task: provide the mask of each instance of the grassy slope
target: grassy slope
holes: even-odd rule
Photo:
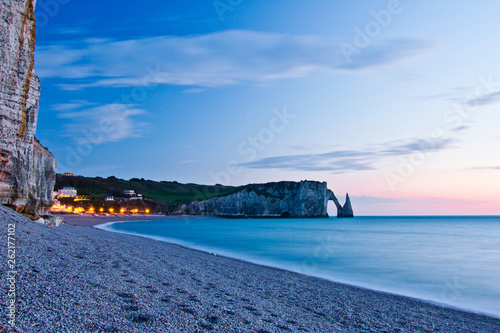
[[[137,193],[140,193],[147,198],[169,206],[175,205],[184,202],[189,202],[193,200],[204,200],[212,197],[223,196],[233,193],[239,189],[236,187],[217,185],[212,186],[208,185],[186,184],[181,184],[177,182],[169,182],[165,181],[159,182],[148,180],[134,178],[129,180],[125,180],[114,177],[103,178],[99,177],[94,178],[78,176],[69,176],[57,175],[55,189],[59,189],[65,186],[75,187],[78,191],[78,195],[84,195],[95,196],[99,198],[103,198],[105,194],[110,193],[116,196],[122,196],[123,190],[133,190]]]
[[[134,178],[127,180],[110,177],[106,178],[96,177],[71,176],[57,175],[55,189],[59,189],[65,186],[70,186],[76,188],[79,195],[89,195],[91,200],[86,203],[96,207],[101,206],[105,195],[108,193],[113,194],[117,198],[124,197],[123,190],[132,190],[143,195],[147,200],[135,201],[130,201],[127,205],[134,206],[133,208],[143,209],[148,208],[153,211],[172,212],[178,210],[183,203],[189,203],[196,200],[203,200],[211,198],[224,196],[244,190],[252,191],[261,196],[276,198],[282,198],[283,194],[274,195],[265,189],[267,187],[279,192],[287,190],[292,190],[296,187],[296,183],[283,181],[279,182],[263,184],[251,184],[244,186],[237,187],[218,185],[181,184],[177,182],[156,181]],[[107,208],[112,207],[116,209],[121,209],[118,206],[114,207],[112,203],[107,202],[104,206]],[[72,199],[68,199],[68,202],[62,202],[68,204],[72,204]],[[124,201],[120,201],[122,206]]]

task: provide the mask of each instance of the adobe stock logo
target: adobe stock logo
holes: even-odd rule
[[[214,1],[213,2],[213,6],[216,12],[219,17],[220,21],[224,21],[224,16],[226,12],[231,12],[237,7],[242,4],[244,0],[216,0]]]
[[[37,27],[41,28],[47,25],[51,18],[54,18],[59,12],[61,5],[67,5],[71,0],[39,0],[37,3],[37,10],[36,14],[37,20]]]
[[[392,23],[393,16],[402,12],[403,8],[399,0],[390,0],[387,4],[387,9],[383,9],[379,11],[371,11],[371,15],[373,19],[366,23],[363,29],[357,26],[354,28],[355,34],[352,44],[344,42],[340,43],[339,46],[344,56],[349,63],[352,61],[351,56],[358,54],[372,42],[372,40],[379,36],[383,29],[388,27]]]

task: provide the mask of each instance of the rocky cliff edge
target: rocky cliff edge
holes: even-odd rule
[[[353,217],[351,216],[344,216],[344,209],[339,203],[333,192],[327,188],[327,182],[306,181],[296,182],[288,182],[287,181],[263,184],[253,184],[241,187],[234,193],[226,196],[200,201],[195,201],[182,207],[182,213],[189,215],[203,215],[233,217],[328,217],[327,209],[329,200],[333,200],[337,207],[337,217]],[[351,207],[350,212],[353,215]]]
[[[34,71],[34,54],[36,34],[34,8],[37,1],[27,0],[1,0],[0,5],[0,116],[0,203],[11,206],[20,212],[36,215],[46,214],[51,204],[51,193],[55,183],[56,161],[52,154],[35,139],[40,91],[40,82]]]

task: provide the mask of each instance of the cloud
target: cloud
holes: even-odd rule
[[[482,167],[474,167],[467,169],[470,170],[500,170],[500,166],[486,166]]]
[[[332,156],[328,158],[322,158],[323,154],[316,155],[312,154],[307,155],[295,155],[271,157],[265,158],[258,160],[241,164],[243,166],[256,169],[277,169],[290,170],[313,171],[329,171],[336,172],[372,170],[374,169],[369,162],[362,158],[343,158],[340,156],[336,158]]]
[[[190,88],[192,89],[187,89],[182,92],[184,93],[200,93],[205,91],[205,89],[195,88]]]
[[[416,203],[424,205],[447,205],[458,206],[473,205],[487,203],[487,201],[483,201],[465,200],[449,198],[437,197],[404,198],[406,197],[395,198],[388,197],[368,196],[364,195],[360,196],[350,195],[351,201],[356,205],[360,207],[369,206],[392,205],[402,204],[407,203]]]
[[[420,51],[426,48],[426,44],[419,40],[409,39],[396,39],[392,40],[384,40],[378,43],[374,43],[366,48],[361,50],[359,54],[351,56],[350,61],[343,65],[338,67],[348,70],[360,70],[362,69],[391,64],[401,60],[409,58],[420,53]]]
[[[88,33],[89,33],[88,29],[82,26],[68,26],[66,27],[61,27],[53,30],[53,32],[56,34],[71,35],[78,35],[78,34],[82,35]]]
[[[455,205],[459,206],[468,205],[473,205],[477,204],[488,203],[488,201],[474,200],[464,200],[448,198],[436,197],[426,197],[422,198],[413,199],[411,200],[416,201],[422,203],[433,205]]]
[[[391,142],[387,144],[390,148],[381,149],[379,152],[379,155],[387,155],[398,156],[410,154],[414,152],[421,151],[429,152],[443,150],[451,147],[453,140],[449,139],[435,140],[435,141],[419,139],[415,139],[409,141],[406,143]]]
[[[144,110],[136,108],[130,105],[120,104],[111,104],[96,106],[90,106],[83,104],[79,107],[75,106],[75,103],[70,103],[55,106],[55,109],[60,111],[57,117],[68,120],[63,126],[63,136],[70,137],[79,142],[86,141],[96,144],[119,141],[129,138],[140,137],[149,124],[136,120],[137,116],[145,114]],[[67,105],[66,109],[62,108]]]
[[[73,101],[70,103],[62,103],[51,106],[52,110],[60,112],[70,112],[68,111],[83,109],[81,108],[86,107],[95,106],[96,104],[87,101],[81,100],[77,100],[79,101]]]
[[[364,195],[360,196],[350,195],[351,201],[355,203],[360,206],[372,205],[391,204],[406,202],[410,202],[413,200],[406,198],[390,198],[386,197],[368,196]]]
[[[456,103],[458,103],[465,107],[469,107],[484,106],[494,104],[500,102],[500,93],[499,89],[500,87],[498,83],[493,81],[490,77],[486,78],[482,78],[480,85],[467,87],[463,86],[453,88],[451,92],[418,97],[423,100],[428,99],[442,99]],[[486,89],[487,93],[482,93],[483,89]]]
[[[451,131],[456,132],[461,132],[466,130],[470,128],[470,126],[462,125],[463,126],[459,126],[451,129]]]
[[[488,105],[496,103],[500,101],[500,92],[494,92],[492,93],[491,93],[474,98],[467,100],[468,105],[475,106],[481,106]]]
[[[303,77],[316,71],[327,72],[365,69],[394,63],[420,53],[425,47],[421,41],[405,39],[375,41],[358,55],[349,64],[342,54],[338,42],[328,38],[313,36],[295,36],[283,34],[236,30],[218,32],[195,36],[163,36],[148,38],[125,40],[85,40],[62,44],[37,46],[36,63],[37,74],[43,78],[74,79],[64,83],[66,89],[79,89],[96,86],[120,87],[127,86],[147,86],[161,84],[209,87],[249,83],[260,84],[279,79]]]
[[[341,173],[357,171],[375,170],[378,162],[381,158],[393,156],[402,156],[421,151],[428,153],[453,148],[454,139],[446,139],[430,141],[419,139],[414,139],[401,142],[392,141],[381,145],[372,145],[354,150],[336,150],[324,153],[314,154],[304,154],[269,157],[241,164],[241,166],[257,169],[277,169],[297,171],[330,171],[334,173]]]

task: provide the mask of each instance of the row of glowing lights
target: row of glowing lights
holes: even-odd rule
[[[84,208],[80,207],[74,208],[71,206],[66,207],[68,208],[63,209],[64,211],[69,212],[80,213],[84,213],[86,212]],[[90,207],[87,212],[92,214],[96,212],[94,208]],[[139,213],[139,209],[132,209],[128,211],[131,213]],[[126,213],[126,209],[122,208],[118,211],[122,214]],[[107,211],[110,213],[114,213],[115,212],[114,208],[109,208]],[[101,207],[99,210],[100,213],[104,213],[105,209]],[[144,213],[149,214],[150,213],[150,209],[146,209]],[[54,211],[57,207],[53,207]]]

